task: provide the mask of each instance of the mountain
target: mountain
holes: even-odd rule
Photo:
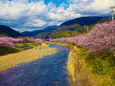
[[[57,28],[59,26],[56,25],[52,25],[54,26],[49,26],[45,28],[44,29],[44,30],[48,30]]]
[[[9,27],[4,25],[0,25],[0,36],[5,36],[14,37],[14,38],[22,36],[18,31],[16,31]]]
[[[67,37],[76,36],[80,33],[83,33],[84,28],[81,26],[77,24],[75,24],[73,25],[65,26],[59,27],[50,31],[46,32],[39,33],[39,34],[34,37],[38,38],[47,39],[52,38],[56,38]]]
[[[58,27],[56,26],[51,26],[47,28],[40,30],[38,30],[30,32],[23,32],[22,34],[25,36],[32,36],[32,37],[45,39],[54,38],[69,37],[76,36],[85,32],[87,32],[87,30],[85,29],[88,29],[83,27],[87,25],[88,26],[89,26],[93,25],[97,23],[102,19],[104,18],[102,17],[98,17],[94,16],[92,17],[82,17],[67,21],[63,23],[59,26]],[[52,29],[52,27],[55,27],[55,29]]]
[[[29,31],[23,32],[21,33],[25,36],[37,38],[45,39],[54,38],[67,37],[76,36],[79,34],[77,33],[82,33],[84,28],[81,26],[77,24],[73,24],[75,25],[63,26],[59,27],[55,26],[51,26],[41,30],[30,31],[29,33]],[[51,28],[52,27],[54,28]]]
[[[100,17],[92,16],[90,17],[82,17],[71,20],[65,22],[60,25],[61,26],[66,26],[76,24],[78,24],[82,26],[86,25],[89,26],[96,23],[104,17]]]
[[[54,29],[55,29],[59,26],[53,25],[55,26],[50,26],[40,30],[28,31],[23,32],[20,34],[23,34],[25,36],[34,37],[39,34],[41,33],[45,33],[53,30]]]

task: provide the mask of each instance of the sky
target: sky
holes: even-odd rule
[[[6,25],[13,28],[14,29],[21,32],[26,31],[30,31],[38,29],[42,29],[48,26],[57,25],[59,25],[64,22],[68,20],[69,20],[80,17],[85,16],[95,16],[107,14],[110,10],[111,5],[112,6],[115,6],[115,0],[0,0],[0,25]]]

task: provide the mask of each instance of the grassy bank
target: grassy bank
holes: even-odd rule
[[[71,44],[66,44],[67,47],[69,47],[70,51],[68,58],[67,68],[70,82],[71,82],[73,86],[96,86],[96,85],[95,81],[91,72],[91,70],[92,69],[88,68],[88,65],[86,61],[84,61],[86,60],[82,58],[82,53],[80,49],[76,46]]]
[[[35,44],[31,42],[32,43],[15,43],[14,47],[12,48],[6,47],[4,46],[0,47],[0,56],[7,55],[8,54],[22,52],[20,51],[31,49],[41,45],[42,44]]]
[[[67,67],[68,73],[70,80],[73,84],[73,86],[115,86],[115,61],[114,54],[111,52],[106,51],[100,54],[93,53],[87,54],[86,55],[86,50],[83,49],[78,47],[78,46],[70,44],[66,44],[66,46],[70,48],[70,51],[68,59]]]
[[[69,56],[68,57],[67,68],[69,79],[73,86],[115,86],[115,58],[113,52],[110,52],[106,51],[102,53],[99,54],[95,53],[91,53],[89,54],[85,52],[88,51],[84,49],[77,46],[73,44],[68,43],[64,43],[60,42],[62,43],[57,42],[56,44],[60,44],[64,46],[67,46],[70,50]]]
[[[10,54],[2,56],[0,56],[0,72],[3,71],[4,71],[10,68],[18,65],[19,64],[23,63],[27,63],[38,59],[43,57],[44,56],[55,54],[57,51],[57,49],[55,48],[48,47],[48,44],[47,46],[44,42],[42,45],[31,49],[21,51],[21,52]]]
[[[91,72],[93,73],[96,83],[97,81],[98,86],[115,86],[115,58],[113,53],[112,52],[108,52],[106,51],[100,54],[92,53],[91,53],[85,56],[84,57],[87,62],[88,62],[88,66],[93,69],[92,70]]]
[[[0,56],[12,53],[16,53],[20,51],[21,50],[19,50],[15,48],[2,47],[0,47]]]
[[[68,57],[67,67],[68,75],[70,82],[72,85],[73,86],[96,86],[96,83],[94,81],[93,76],[91,72],[91,71],[90,67],[89,69],[87,63],[83,57],[82,58],[82,53],[83,53],[80,48],[79,48],[75,45],[68,43],[60,42],[62,43],[57,42],[56,44],[58,44],[68,47],[70,50]]]

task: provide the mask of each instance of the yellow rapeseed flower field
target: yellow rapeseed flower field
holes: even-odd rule
[[[28,50],[24,50],[24,51],[18,53],[10,54],[4,56],[0,56],[0,72],[3,71],[4,71],[10,68],[18,65],[22,63],[26,63],[37,60],[38,59],[44,57],[42,56],[46,56],[54,54],[58,51],[56,48],[52,48],[47,46],[46,44],[42,44],[42,46],[33,48]]]

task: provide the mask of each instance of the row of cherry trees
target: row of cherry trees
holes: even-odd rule
[[[40,43],[41,45],[42,41],[41,39],[25,38],[19,38],[5,37],[0,37],[0,47],[5,46],[6,47],[10,47],[10,48],[14,47],[14,43],[19,43],[20,42],[24,43],[26,39],[27,40],[35,43]]]
[[[49,40],[54,42],[57,41],[66,42],[73,43],[89,50],[89,52],[97,52],[99,53],[104,51],[105,50],[110,50],[114,51],[115,49],[115,21],[110,21],[112,22],[103,22],[105,23],[97,24],[88,34],[77,36],[79,37],[73,37],[65,38],[55,39]]]

